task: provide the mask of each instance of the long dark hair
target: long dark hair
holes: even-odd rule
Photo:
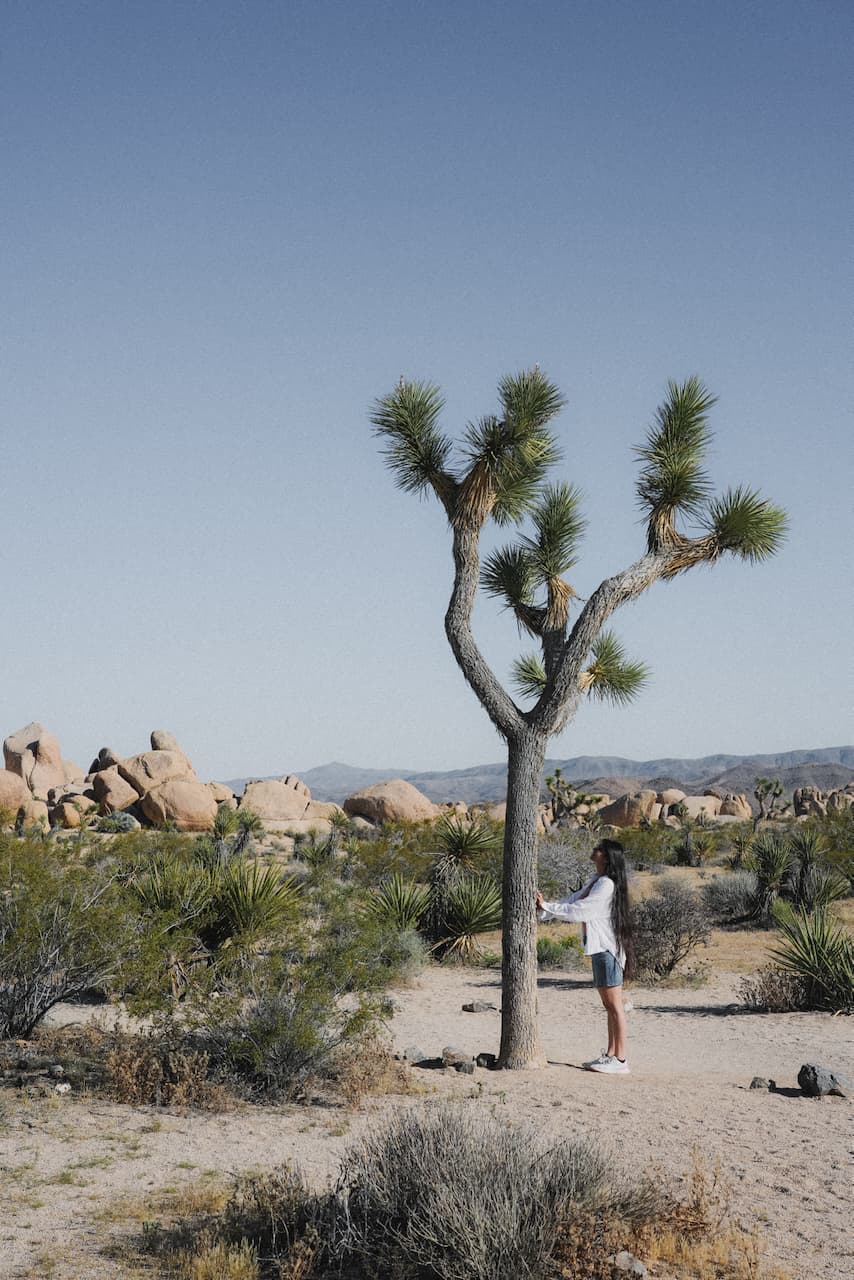
[[[617,942],[625,952],[626,958],[624,973],[627,978],[633,976],[634,968],[634,953],[625,856],[622,844],[614,839],[604,839],[599,841],[596,847],[605,854],[607,861],[603,874],[608,876],[613,882],[615,887],[611,905],[611,922]]]

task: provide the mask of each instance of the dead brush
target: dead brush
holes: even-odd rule
[[[408,1094],[412,1092],[411,1076],[406,1066],[394,1057],[387,1042],[380,1034],[375,1032],[358,1043],[342,1045],[335,1057],[333,1072],[333,1084],[336,1092],[348,1106],[355,1107],[367,1096]]]
[[[178,1044],[174,1046],[157,1038],[116,1032],[106,1062],[106,1084],[112,1098],[117,1102],[139,1105],[186,1107],[217,1111],[228,1110],[234,1106],[234,1100],[223,1086],[212,1081],[209,1075],[209,1057],[205,1052]]]
[[[733,1220],[731,1207],[732,1187],[718,1160],[712,1166],[696,1146],[692,1154],[686,1197],[681,1200],[671,1200],[655,1219],[638,1225],[631,1234],[628,1248],[647,1263],[668,1266],[667,1274],[677,1280],[794,1280],[789,1271],[763,1262],[764,1245],[758,1234],[747,1230]]]

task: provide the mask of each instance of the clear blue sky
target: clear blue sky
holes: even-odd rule
[[[850,5],[831,1],[452,1],[7,0],[2,9],[2,494],[4,632],[0,735],[39,718],[59,736],[65,755],[85,766],[101,745],[141,751],[152,727],[172,729],[206,778],[303,769],[334,759],[378,768],[449,769],[502,758],[502,745],[453,663],[442,628],[452,566],[441,511],[395,491],[368,430],[370,403],[405,374],[442,384],[449,431],[493,408],[498,377],[538,361],[567,394],[559,425],[565,476],[585,490],[590,526],[574,585],[583,594],[641,553],[632,456],[668,380],[696,372],[718,393],[714,479],[755,484],[791,512],[791,538],[776,560],[757,569],[729,562],[657,588],[613,620],[630,653],[650,663],[655,678],[629,711],[586,707],[549,754],[694,755],[836,745],[851,741],[852,457],[850,351]],[[521,647],[513,623],[488,603],[476,615],[481,644],[502,678]]]

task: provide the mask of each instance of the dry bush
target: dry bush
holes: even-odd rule
[[[112,1047],[106,1059],[106,1084],[112,1099],[127,1104],[187,1107],[218,1111],[226,1110],[233,1106],[233,1100],[224,1088],[210,1079],[208,1055],[171,1039],[115,1032],[112,1038]]]
[[[179,1251],[173,1263],[178,1280],[260,1280],[257,1249],[246,1240],[235,1243],[215,1239],[211,1231],[205,1231],[193,1248]]]
[[[699,1148],[694,1148],[686,1195],[682,1200],[673,1200],[657,1218],[639,1225],[634,1231],[629,1248],[649,1264],[662,1263],[675,1268],[675,1275],[686,1280],[780,1280],[792,1280],[790,1273],[773,1266],[765,1266],[762,1261],[763,1247],[758,1234],[745,1230],[731,1219],[731,1184],[724,1175],[719,1160],[711,1168]]]
[[[412,1090],[411,1075],[405,1064],[395,1058],[386,1039],[378,1032],[373,1032],[359,1042],[343,1045],[336,1054],[333,1070],[333,1083],[336,1091],[347,1105],[355,1106],[365,1097],[370,1095],[407,1094]]]
[[[759,970],[753,975],[743,978],[739,987],[739,995],[742,1003],[751,1011],[777,1013],[796,1012],[808,1009],[810,1005],[807,984],[797,975],[772,965]]]

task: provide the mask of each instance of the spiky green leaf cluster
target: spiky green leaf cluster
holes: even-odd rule
[[[515,688],[520,697],[538,700],[545,688],[547,679],[545,669],[539,657],[535,654],[528,654],[519,658],[513,663],[511,677]]]
[[[586,524],[581,512],[581,493],[575,487],[564,484],[545,486],[531,512],[534,533],[523,537],[518,544],[507,545],[492,553],[486,560],[481,571],[481,584],[486,593],[501,600],[505,608],[513,610],[520,625],[534,635],[541,635],[546,628],[561,629],[566,623],[568,601],[573,593],[562,576],[577,563],[577,548]],[[538,604],[536,594],[545,591],[545,599]]]
[[[394,873],[383,880],[374,892],[365,909],[367,913],[387,925],[401,931],[418,927],[427,908],[430,894],[429,886],[409,880],[399,873]]]
[[[666,398],[657,411],[655,421],[648,431],[645,444],[636,450],[643,464],[637,486],[639,502],[648,517],[648,548],[654,551],[671,529],[676,514],[700,516],[711,493],[711,485],[703,466],[709,440],[707,416],[716,399],[695,375],[680,384],[669,380]]]
[[[807,989],[809,1007],[826,1009],[833,1012],[851,1012],[854,1008],[854,936],[842,926],[833,923],[822,910],[812,915],[795,915],[787,906],[777,905],[774,912],[776,922],[783,936],[783,941],[771,950],[771,955],[779,967],[803,980]]]
[[[740,486],[709,502],[703,522],[721,552],[731,552],[750,562],[759,562],[775,554],[784,539],[788,525],[786,513],[763,498],[755,490]]]
[[[438,429],[438,419],[444,403],[438,388],[424,382],[402,380],[395,390],[377,401],[371,416],[375,434],[383,441],[382,451],[399,487],[405,491],[421,493],[441,485],[446,473],[453,442]]]
[[[502,898],[500,886],[488,876],[465,877],[450,890],[445,905],[444,927],[446,932],[438,946],[443,952],[457,955],[469,960],[478,950],[477,935],[499,928],[502,914]]]
[[[601,633],[591,648],[591,660],[584,674],[584,686],[591,696],[620,705],[629,704],[649,679],[650,671],[644,663],[627,659],[622,645],[612,631],[606,631]]]

